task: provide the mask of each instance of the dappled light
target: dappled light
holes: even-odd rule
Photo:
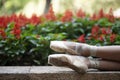
[[[41,0],[37,3],[36,3],[33,1],[30,2],[25,5],[22,12],[24,14],[28,17],[31,17],[32,14],[36,14],[38,16],[43,14],[44,13],[45,5],[45,0]]]
[[[105,12],[108,12],[110,8],[113,8],[114,15],[116,16],[120,16],[119,11],[120,13],[119,7],[120,9],[119,3],[120,5],[120,1],[118,0],[106,0],[108,1],[103,0],[97,1],[99,0],[90,0],[92,1],[84,0],[51,0],[51,4],[53,5],[53,9],[56,15],[57,14],[61,14],[65,12],[67,8],[68,9],[71,10],[73,13],[79,10],[79,9],[83,9],[83,11],[84,11],[88,14],[94,14],[92,13],[97,12],[102,8],[103,8]],[[9,15],[13,13],[20,14],[20,13],[24,14],[28,17],[32,16],[32,14],[36,14],[38,16],[42,15],[43,14],[44,14],[46,0],[23,0],[25,1],[19,0],[2,0],[0,1],[1,5],[0,10],[1,8],[0,15],[5,15],[3,14]]]

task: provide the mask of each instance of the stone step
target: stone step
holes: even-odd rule
[[[99,71],[91,69],[90,68],[86,74],[79,74],[72,70],[68,68],[64,68],[51,66],[2,66],[4,67],[0,67],[0,80],[120,80],[120,71]]]

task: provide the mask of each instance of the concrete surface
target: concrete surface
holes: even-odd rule
[[[51,66],[2,66],[4,67],[0,67],[0,80],[120,80],[120,71],[100,71],[89,69],[87,73],[85,74],[79,74],[72,70],[68,68],[64,68]]]

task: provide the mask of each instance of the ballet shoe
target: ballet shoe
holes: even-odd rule
[[[49,55],[48,58],[48,64],[49,64],[60,67],[66,67],[70,68],[79,73],[86,73],[88,69],[88,67],[85,61],[86,61],[86,58],[81,56],[72,55],[66,54],[51,54],[53,55]]]
[[[90,48],[90,46],[86,44],[82,43],[73,42],[67,41],[51,41],[50,44],[50,48],[55,51],[58,52],[63,52],[74,55],[80,55],[85,53],[86,49],[89,50]]]

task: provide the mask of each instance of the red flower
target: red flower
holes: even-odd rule
[[[107,32],[106,28],[101,28],[102,35],[103,34],[107,34]]]
[[[101,28],[101,29],[102,34],[106,34],[104,35],[109,34],[113,31],[111,31],[110,28]]]
[[[92,20],[99,20],[101,18],[105,17],[105,14],[102,8],[97,15],[95,12],[90,18]]]
[[[92,20],[99,20],[99,18],[95,12],[90,18]]]
[[[15,35],[16,38],[19,39],[21,34],[21,30],[19,25],[17,24],[16,23],[12,31],[12,34]]]
[[[36,14],[33,14],[31,18],[30,19],[30,23],[34,25],[38,25],[37,24],[41,23],[41,18],[39,16],[38,18]]]
[[[104,41],[104,35],[100,35],[99,39],[100,41]]]
[[[0,30],[0,34],[4,40],[6,37],[6,32],[5,34],[4,30]]]
[[[20,29],[14,29],[14,34],[16,35],[20,35],[21,31]]]
[[[81,10],[83,9],[79,9],[77,13],[76,12],[77,17],[84,18],[86,15],[84,11]]]
[[[7,28],[7,26],[9,22],[9,17],[7,16],[1,16],[0,19],[0,28],[4,28],[2,29]]]
[[[20,39],[21,30],[20,29],[16,29],[15,31],[14,29],[14,34],[17,39]]]
[[[94,38],[98,37],[99,29],[100,29],[99,26],[93,26],[91,31],[92,35]]]
[[[102,8],[99,12],[99,16],[98,14],[99,18],[103,18],[104,16],[104,12]]]
[[[54,21],[56,20],[56,17],[54,13],[52,5],[51,4],[48,12],[45,16],[47,19],[47,20]]]
[[[105,15],[106,19],[107,17],[110,22],[114,22],[115,20],[115,16],[114,18],[112,7],[109,11],[109,13]]]
[[[115,41],[116,35],[114,34],[110,34],[110,42],[114,42]]]
[[[20,14],[18,17],[19,21],[17,23],[21,24],[19,25],[21,26],[25,26],[28,22],[29,24],[29,19],[24,15]]]
[[[82,34],[78,39],[79,42],[81,42],[85,43],[85,34]]]
[[[12,14],[10,17],[10,22],[15,22],[15,23],[19,21],[17,20],[19,20],[17,15],[16,14]]]
[[[65,14],[61,17],[61,21],[63,22],[67,22],[72,20],[73,14],[70,10],[66,10]]]

